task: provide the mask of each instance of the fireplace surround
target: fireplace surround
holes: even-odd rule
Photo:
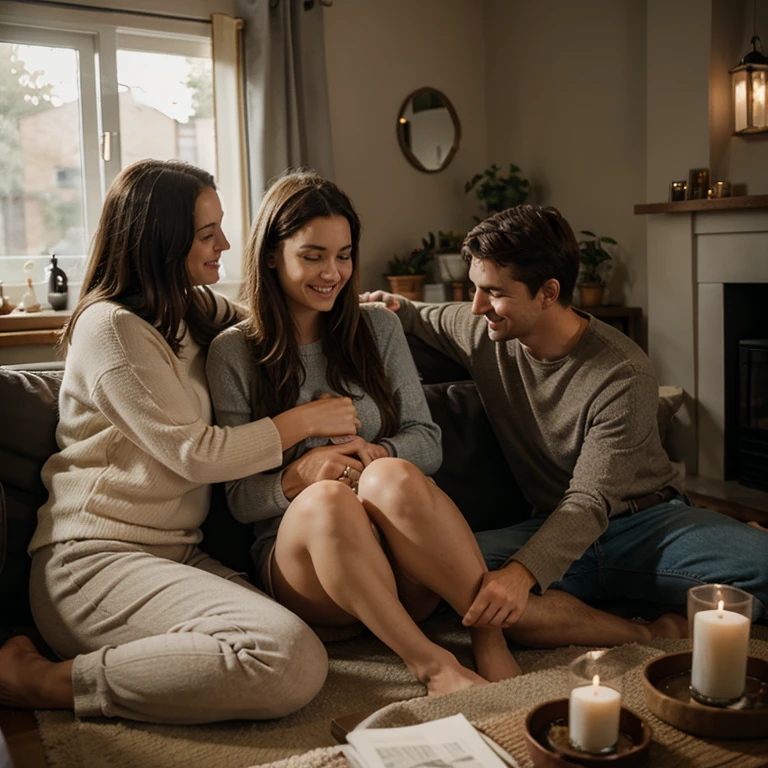
[[[682,386],[687,396],[673,437],[679,457],[685,460],[688,473],[716,480],[736,479],[738,475],[739,389],[738,378],[740,340],[768,339],[768,209],[726,210],[653,214],[647,217],[649,298],[648,303],[648,351],[660,383]]]

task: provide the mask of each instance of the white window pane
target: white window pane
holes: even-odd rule
[[[54,252],[61,256],[82,256],[87,248],[83,207],[83,160],[79,96],[78,55],[74,49],[0,42],[0,265],[3,279],[9,283],[24,283],[23,264],[29,258]],[[42,278],[42,268],[36,277]]]
[[[212,67],[211,59],[129,50],[118,50],[117,56],[120,109],[120,124],[122,165],[126,166],[145,158],[184,160],[215,174],[215,135],[213,111]]]

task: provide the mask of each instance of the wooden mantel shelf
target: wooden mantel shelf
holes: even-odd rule
[[[731,197],[658,203],[638,204],[634,205],[634,214],[680,213],[739,210],[768,208],[768,195],[748,195]]]

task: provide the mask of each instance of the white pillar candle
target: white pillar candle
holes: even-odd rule
[[[751,622],[747,617],[732,611],[724,610],[724,601],[720,601],[716,610],[698,611],[694,617],[693,649],[691,684],[696,691],[706,697],[714,699],[735,700],[742,696],[745,688],[748,645]]]
[[[593,684],[574,688],[571,692],[569,702],[569,738],[572,745],[587,752],[598,753],[615,746],[618,741],[621,700],[619,692],[606,686],[599,685],[599,675],[594,675]]]

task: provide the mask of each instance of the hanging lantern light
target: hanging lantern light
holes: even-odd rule
[[[730,70],[734,113],[734,135],[741,135],[768,131],[768,107],[766,101],[768,86],[768,58],[762,53],[760,37],[755,34],[751,40],[752,50],[745,55],[739,65]]]

